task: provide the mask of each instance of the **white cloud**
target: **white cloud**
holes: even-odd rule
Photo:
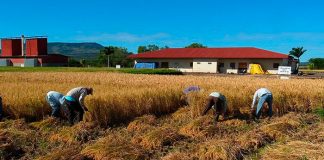
[[[225,35],[225,38],[224,36],[223,41],[229,42],[236,41],[262,41],[281,40],[279,39],[286,40],[306,40],[319,41],[324,40],[324,33],[319,33],[301,32],[286,32],[282,33],[277,33],[272,34],[262,33],[249,34],[245,33],[241,33],[233,35]]]
[[[79,41],[96,42],[112,41],[117,42],[126,42],[130,43],[139,42],[153,41],[160,40],[170,37],[171,36],[165,33],[159,33],[148,35],[138,35],[127,33],[118,33],[114,34],[104,33],[103,34],[93,35],[86,35],[76,36],[75,39]]]

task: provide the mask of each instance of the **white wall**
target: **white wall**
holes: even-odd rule
[[[159,67],[161,67],[161,62],[168,62],[169,64],[169,68],[172,69],[177,69],[183,72],[195,72],[214,73],[218,73],[218,72],[217,68],[220,63],[224,63],[224,67],[219,68],[221,74],[222,73],[238,73],[239,63],[247,63],[247,65],[251,64],[252,63],[256,63],[261,64],[262,68],[266,70],[268,70],[269,73],[273,74],[277,74],[277,69],[272,67],[274,63],[279,63],[279,65],[287,65],[288,61],[285,59],[137,59],[136,62],[157,62],[159,63]],[[233,70],[230,66],[231,62],[235,63],[235,67]],[[191,68],[190,63],[194,63],[192,67]]]
[[[217,73],[217,59],[194,59],[193,66],[193,72],[197,72],[212,73]]]
[[[262,68],[272,74],[277,74],[277,68],[273,68],[273,64],[275,63],[279,63],[279,65],[287,65],[287,60],[285,59],[221,59],[217,62],[220,63],[224,63],[224,68],[220,68],[221,73],[233,73],[238,72],[239,64],[240,63],[247,63],[248,65],[252,63],[254,63],[261,64]],[[230,67],[230,63],[235,63],[235,69],[233,69]]]

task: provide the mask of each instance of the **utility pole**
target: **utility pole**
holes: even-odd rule
[[[21,37],[21,46],[22,50],[21,51],[21,55],[24,56],[24,40],[25,38],[23,34]]]
[[[108,57],[108,69],[110,67],[109,63],[110,59],[109,60],[110,56],[111,55],[107,55]]]

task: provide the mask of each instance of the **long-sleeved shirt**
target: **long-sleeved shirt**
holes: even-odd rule
[[[49,91],[47,94],[47,99],[52,103],[59,104],[59,105],[63,104],[63,99],[64,95],[58,92],[54,91]]]
[[[227,101],[225,96],[218,92],[213,92],[208,96],[216,97],[223,102],[224,113],[225,111],[226,113],[227,105]]]
[[[74,98],[75,100],[79,102],[80,106],[84,109],[85,109],[84,100],[87,95],[88,95],[87,90],[85,87],[77,87],[79,88],[75,88],[69,91],[66,96],[70,96]]]
[[[257,99],[260,99],[263,95],[268,94],[272,94],[268,89],[264,88],[259,88],[261,89],[258,89],[255,93],[253,97],[253,101],[251,107],[252,108],[254,108],[255,104]]]
[[[218,100],[222,101],[223,114],[224,113],[226,113],[227,105],[226,97],[220,93],[218,92],[212,92],[209,96],[218,98]],[[215,110],[216,109],[216,105],[218,104],[214,103],[214,105],[212,101],[212,103],[210,102],[206,105],[205,110],[204,110],[202,115],[205,115],[208,111],[209,110],[210,110],[213,106]]]

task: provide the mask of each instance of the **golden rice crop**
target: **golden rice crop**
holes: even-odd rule
[[[280,114],[290,111],[309,111],[314,108],[323,106],[324,102],[324,80],[320,79],[315,80],[311,79],[300,79],[282,80],[271,77],[267,78],[248,76],[229,76],[225,77],[209,76],[194,76],[190,75],[184,76],[137,75],[99,72],[91,73],[78,72],[72,73],[53,72],[49,73],[40,72],[36,73],[17,72],[13,73],[8,72],[0,73],[0,94],[3,98],[5,113],[14,118],[25,118],[28,120],[34,120],[41,119],[50,113],[50,109],[45,100],[45,94],[51,90],[55,90],[64,93],[75,87],[82,86],[94,87],[94,95],[86,98],[86,104],[91,112],[86,114],[86,120],[98,123],[104,126],[127,122],[139,116],[146,114],[153,114],[158,116],[175,111],[182,106],[181,95],[184,88],[191,85],[198,85],[205,90],[196,95],[191,100],[191,117],[197,117],[203,109],[206,98],[210,92],[217,91],[222,93],[227,97],[229,114],[233,114],[234,110],[239,110],[243,112],[249,109],[254,91],[261,87],[265,87],[271,90],[274,95],[274,108],[275,114]]]

